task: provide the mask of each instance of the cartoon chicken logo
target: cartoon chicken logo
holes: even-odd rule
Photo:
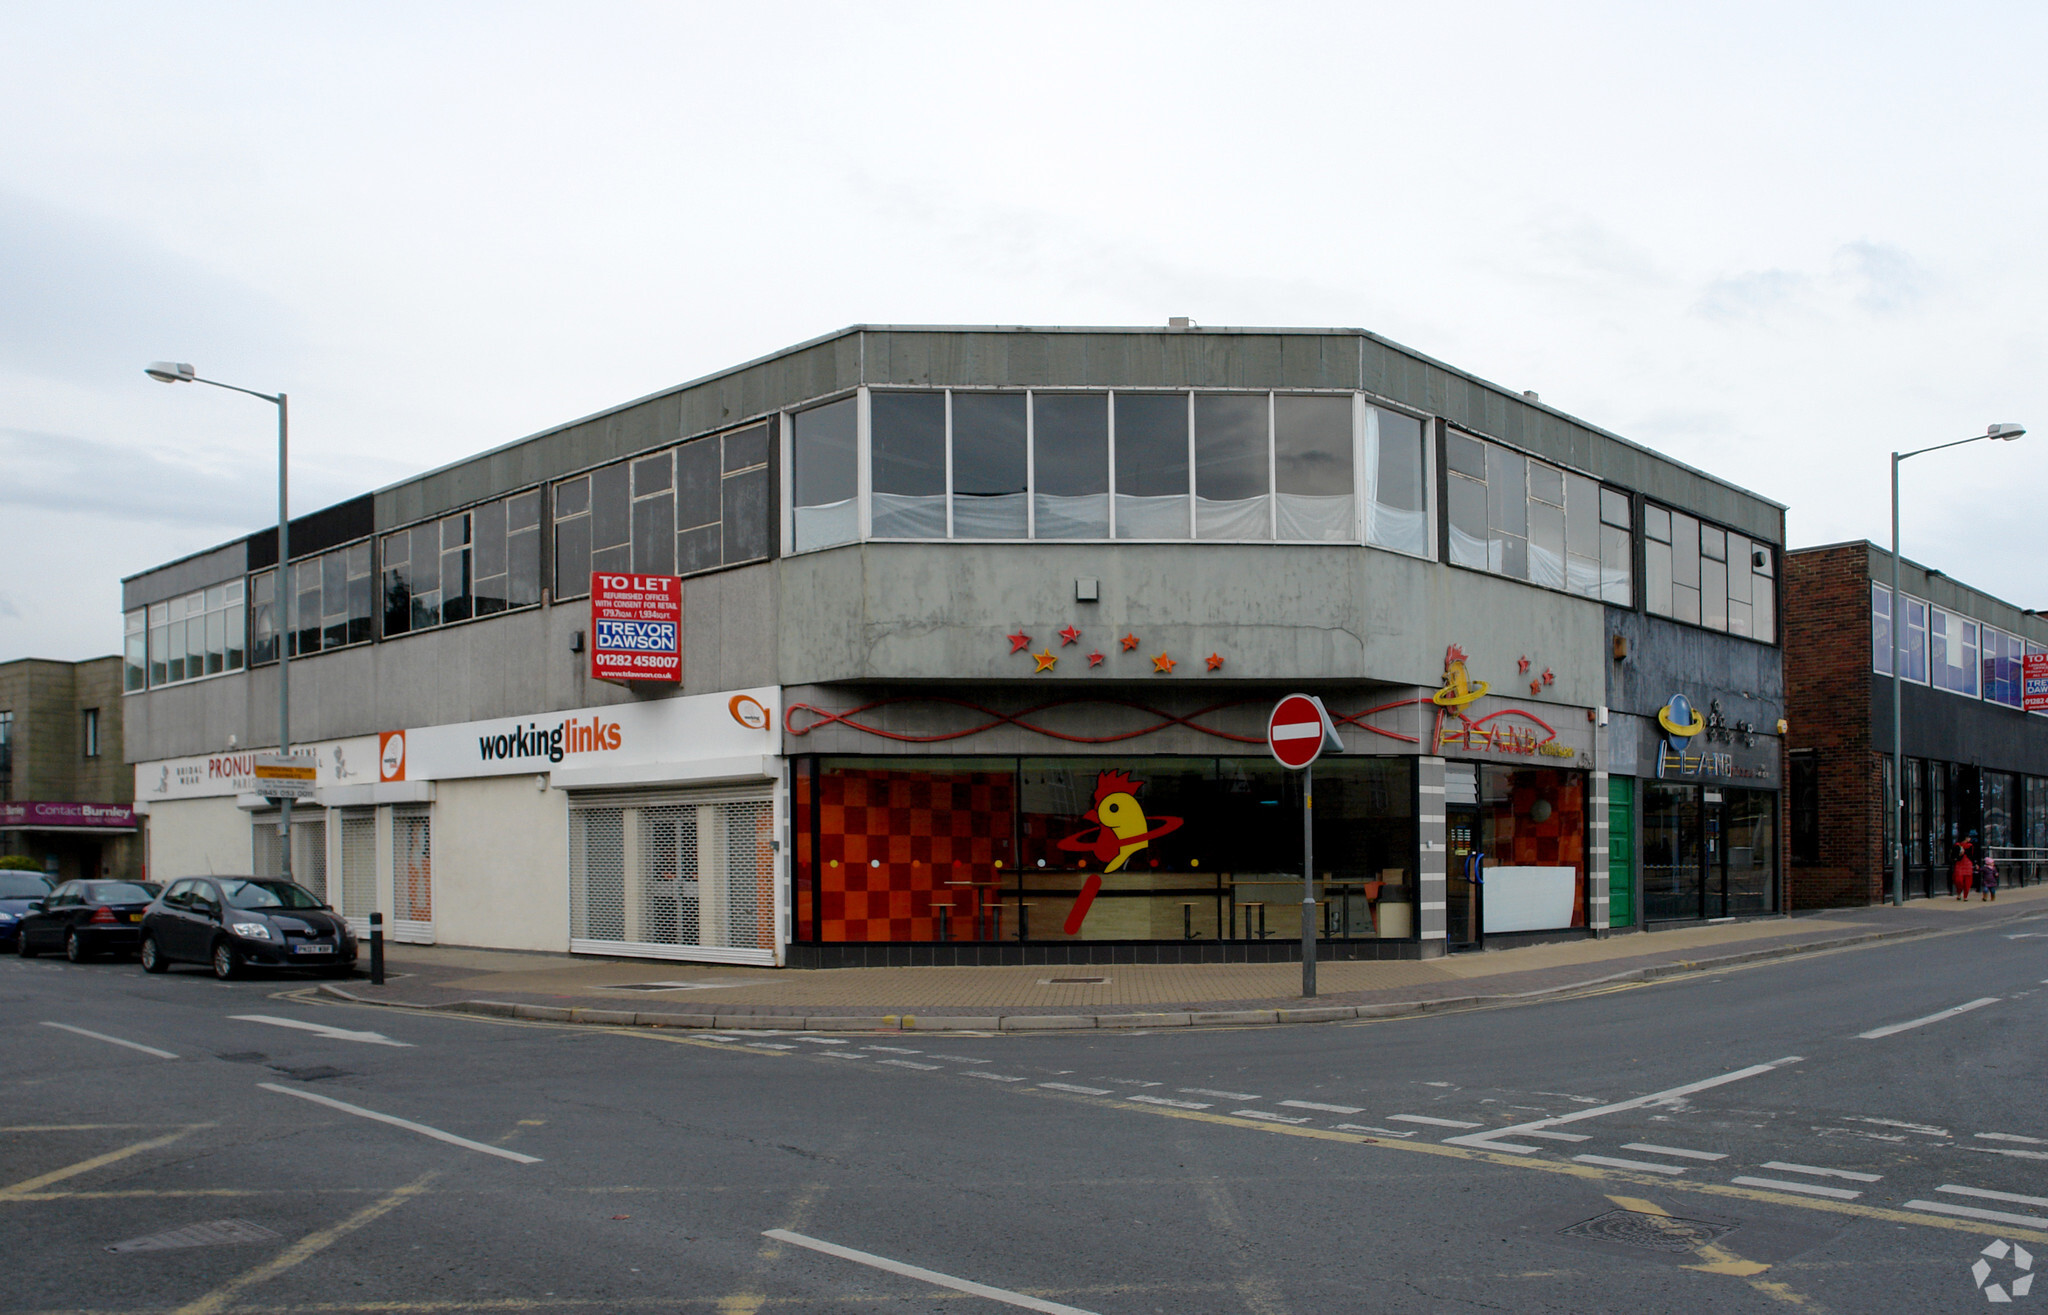
[[[1182,825],[1182,818],[1158,816],[1148,818],[1136,795],[1145,785],[1121,770],[1107,770],[1099,773],[1092,807],[1081,819],[1095,826],[1058,840],[1060,850],[1091,854],[1104,864],[1103,875],[1121,870],[1137,852],[1148,847],[1150,842],[1173,832]],[[1065,922],[1066,935],[1077,934],[1102,886],[1102,874],[1090,874]]]

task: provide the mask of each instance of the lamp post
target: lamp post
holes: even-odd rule
[[[1903,905],[1906,821],[1902,711],[1902,639],[1905,609],[1900,590],[1899,464],[1913,456],[1984,440],[2014,441],[2026,432],[2019,424],[1999,423],[1988,426],[1984,434],[1903,453],[1895,451],[1891,454],[1891,569],[1890,612],[1893,738],[1894,797],[1891,803],[1894,826],[1894,841],[1891,858],[1892,876],[1891,902],[1895,907]]]
[[[285,393],[273,395],[198,377],[192,364],[158,361],[146,366],[145,374],[163,383],[198,382],[249,395],[276,405],[278,421],[278,535],[275,603],[278,619],[279,755],[290,755],[290,734],[288,601],[291,597],[289,580],[288,469],[288,407]],[[280,834],[281,876],[288,881],[292,876],[291,849],[291,823],[292,797],[286,794],[281,801]]]

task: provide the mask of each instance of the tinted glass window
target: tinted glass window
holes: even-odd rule
[[[1203,538],[1240,539],[1270,539],[1268,419],[1269,399],[1263,395],[1250,396],[1197,394],[1194,402],[1196,470],[1196,534]]]
[[[1121,393],[1115,395],[1117,523],[1117,537],[1183,539],[1189,536],[1188,405],[1187,395]]]
[[[853,541],[858,532],[858,517],[854,502],[856,491],[856,437],[857,409],[855,399],[849,398],[798,413],[794,418],[792,438],[795,548],[800,551]]]
[[[32,899],[45,897],[50,889],[45,879],[27,874],[0,872],[0,899]]]
[[[1035,536],[1041,538],[1107,538],[1109,533],[1108,484],[1108,401],[1106,395],[1041,393],[1033,395],[1033,449],[1035,464]]]
[[[322,907],[321,902],[309,892],[294,883],[278,881],[245,880],[222,882],[229,902],[235,907],[245,909],[279,908],[314,909]]]
[[[954,532],[956,538],[1023,538],[1026,534],[1026,398],[1021,394],[957,393],[953,394]]]
[[[87,898],[92,902],[107,903],[140,903],[154,900],[159,888],[148,884],[124,882],[104,882],[91,884]]]

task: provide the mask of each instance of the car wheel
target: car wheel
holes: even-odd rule
[[[232,945],[223,940],[215,945],[211,960],[212,969],[217,979],[225,981],[235,979],[242,972],[242,961]]]
[[[23,958],[35,958],[38,952],[32,945],[30,936],[25,928],[17,928],[17,954]]]
[[[80,963],[92,957],[92,953],[77,930],[73,929],[66,934],[64,945],[66,958],[73,963]]]
[[[140,962],[145,971],[151,973],[162,973],[168,970],[169,962],[163,955],[156,939],[153,935],[145,935],[142,940],[140,950]]]

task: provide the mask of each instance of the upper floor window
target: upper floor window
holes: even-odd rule
[[[1646,503],[1644,509],[1645,608],[1651,613],[1769,642],[1775,641],[1774,547],[1678,511]]]
[[[1982,695],[1984,699],[2013,708],[2022,708],[2022,656],[2026,647],[2021,638],[1984,624],[1981,629]]]
[[[1428,470],[1421,420],[1360,403],[1353,394],[1027,391],[885,391],[868,395],[870,493],[868,534],[877,539],[1166,540],[1369,542],[1421,555],[1429,553]],[[847,399],[797,414],[793,428],[793,546],[799,551],[853,541],[857,536],[858,407]]]
[[[1938,607],[1930,608],[1929,632],[1934,687],[1974,698],[1979,694],[1979,624]]]
[[[769,426],[762,424],[729,433],[698,438],[669,449],[611,465],[554,485],[555,598],[586,595],[593,572],[688,575],[770,556]]]
[[[11,774],[12,762],[12,736],[14,715],[11,710],[0,710],[0,776]]]
[[[1452,562],[1627,607],[1633,605],[1630,498],[1591,479],[1481,439],[1451,430],[1446,437],[1446,516],[1449,532],[1448,557]]]
[[[1928,648],[1928,605],[1908,595],[1905,599],[1905,620],[1900,636],[1904,680],[1922,684],[1929,683]],[[1872,600],[1873,667],[1878,673],[1890,675],[1892,671],[1892,595],[1886,586],[1872,583]]]
[[[236,580],[154,604],[130,614],[124,624],[131,639],[128,650],[131,665],[136,648],[142,646],[147,661],[147,684],[152,688],[243,669],[245,661],[246,628],[243,581]],[[139,646],[131,641],[137,631],[135,618],[146,614],[146,644]]]
[[[123,684],[124,692],[136,692],[147,688],[147,608],[138,608],[124,613]]]
[[[96,708],[86,708],[81,711],[82,753],[85,758],[97,758],[101,755],[100,734],[100,710]]]
[[[382,604],[386,638],[539,603],[539,492],[533,489],[383,536]]]

